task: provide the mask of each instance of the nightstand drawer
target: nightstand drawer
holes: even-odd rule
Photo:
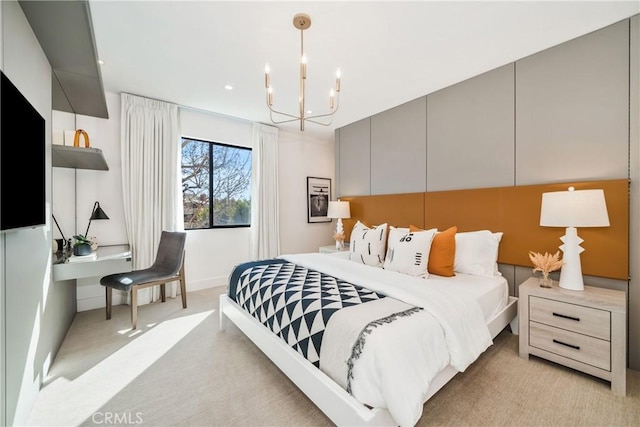
[[[611,351],[610,342],[541,324],[534,322],[530,322],[529,329],[529,345],[544,350],[608,371],[610,371]]]
[[[530,320],[597,338],[610,341],[611,320],[609,311],[543,298],[530,296],[529,305],[529,312]]]

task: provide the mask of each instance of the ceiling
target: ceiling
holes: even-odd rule
[[[267,1],[130,1],[90,0],[90,5],[98,56],[104,63],[101,67],[104,90],[115,93],[126,92],[246,120],[270,123],[264,84],[264,66],[270,63],[275,109],[293,114],[298,112],[300,32],[292,24],[293,15],[300,12],[309,13],[313,25],[303,34],[307,57],[306,108],[316,114],[328,111],[329,90],[334,84],[336,67],[342,71],[339,109],[329,127],[307,124],[305,133],[331,138],[335,129],[616,22],[640,12],[639,1],[467,1],[395,1],[391,2]],[[295,131],[300,125],[295,123],[280,126]],[[234,90],[225,90],[227,83]]]

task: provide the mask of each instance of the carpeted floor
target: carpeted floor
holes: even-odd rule
[[[218,298],[224,287],[188,293],[188,309],[183,310],[179,299],[139,307],[138,331],[131,332],[128,306],[115,306],[111,320],[105,321],[103,309],[78,313],[56,358],[29,419],[29,425],[43,426],[115,425],[170,426],[326,426],[333,424],[233,324],[224,333],[218,330]],[[459,374],[425,404],[420,426],[640,426],[640,372],[628,370],[627,397],[616,397],[610,392],[609,383],[534,357],[527,361],[518,357],[518,339],[506,329],[494,340],[494,344],[465,372]]]

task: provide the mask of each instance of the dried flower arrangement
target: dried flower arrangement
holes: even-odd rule
[[[533,273],[539,270],[542,274],[542,279],[540,285],[542,287],[551,287],[551,282],[549,279],[549,273],[557,270],[561,268],[563,262],[560,258],[560,251],[558,251],[552,255],[547,252],[543,255],[536,252],[529,251],[529,257],[534,266]]]

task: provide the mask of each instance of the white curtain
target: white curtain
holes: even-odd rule
[[[252,150],[252,160],[253,168],[252,172],[251,243],[251,256],[253,260],[272,258],[280,254],[279,230],[278,162],[278,128],[257,123],[253,123]]]
[[[162,231],[184,231],[181,183],[181,148],[178,109],[177,105],[123,93],[121,97],[121,140],[122,174],[126,230],[132,252],[133,269],[149,268],[154,262]],[[155,286],[138,291],[138,304],[142,305],[159,299],[160,295],[159,287]],[[179,289],[176,281],[167,287],[167,296],[175,298]]]

